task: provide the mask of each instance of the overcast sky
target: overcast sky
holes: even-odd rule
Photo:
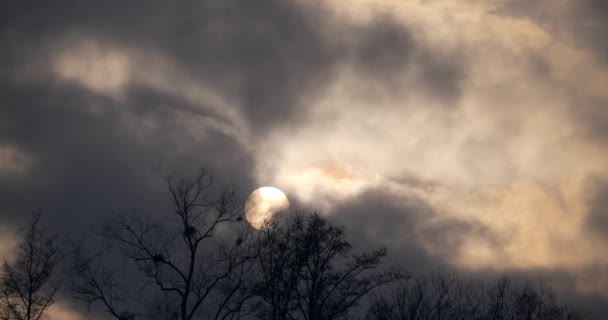
[[[11,255],[16,229],[34,209],[45,209],[45,221],[56,233],[67,234],[86,230],[106,216],[128,208],[148,213],[163,207],[163,186],[152,170],[160,164],[186,171],[205,165],[220,181],[237,183],[244,196],[259,186],[274,185],[285,192],[294,206],[317,210],[346,227],[353,243],[363,248],[386,244],[391,250],[391,260],[412,270],[447,269],[484,277],[503,273],[525,277],[544,277],[566,297],[585,306],[598,319],[608,311],[608,4],[603,0],[331,0],[61,1],[2,1],[0,5],[0,255]],[[52,310],[57,320],[83,319],[64,301]]]

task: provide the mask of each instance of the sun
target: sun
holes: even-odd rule
[[[272,218],[278,212],[286,210],[289,206],[289,202],[286,195],[280,190],[274,187],[262,187],[253,191],[249,196],[245,204],[245,216],[250,225],[257,229],[262,229],[268,220]]]

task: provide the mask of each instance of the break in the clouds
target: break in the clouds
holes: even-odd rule
[[[429,1],[290,1],[249,1],[121,2],[56,1],[29,6],[15,0],[0,4],[0,41],[4,50],[0,62],[0,215],[8,227],[31,209],[46,208],[57,222],[68,220],[78,227],[124,208],[156,209],[161,189],[150,173],[158,163],[189,168],[204,163],[220,177],[239,183],[244,193],[263,185],[274,185],[285,191],[293,203],[317,209],[343,223],[360,242],[383,243],[393,248],[394,259],[416,266],[440,265],[469,272],[544,272],[563,275],[563,282],[581,296],[608,297],[607,215],[608,143],[608,48],[605,40],[607,7],[602,1],[437,0]],[[73,225],[55,222],[57,230],[67,231]],[[11,247],[3,237],[0,250]]]

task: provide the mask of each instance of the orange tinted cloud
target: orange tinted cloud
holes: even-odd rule
[[[599,112],[597,99],[607,99],[608,68],[588,50],[557,36],[531,19],[497,14],[506,1],[473,1],[445,0],[429,2],[407,1],[356,1],[354,5],[336,1],[320,2],[335,10],[338,19],[347,24],[372,27],[377,16],[391,17],[405,29],[413,32],[414,43],[401,58],[409,61],[391,70],[391,77],[379,80],[362,71],[352,56],[345,56],[325,91],[309,99],[312,119],[294,129],[278,130],[262,144],[257,155],[259,180],[277,184],[304,202],[328,210],[367,190],[380,187],[390,189],[395,195],[423,199],[435,208],[436,215],[431,221],[457,221],[480,226],[488,232],[464,234],[458,252],[450,252],[447,258],[454,266],[471,270],[564,270],[571,273],[594,266],[608,266],[608,260],[597,255],[597,248],[607,248],[606,240],[587,231],[589,180],[599,176],[608,176],[608,148],[599,140],[590,139],[588,126],[579,117],[581,104],[590,112]],[[456,79],[459,94],[450,100],[442,98],[440,88],[451,70],[463,70]],[[420,232],[420,242],[430,254],[445,255],[437,243],[424,240],[431,235]],[[426,55],[430,52],[443,54],[437,61],[456,64],[453,69],[436,64]],[[407,176],[432,188],[399,181]],[[426,77],[434,70],[443,70],[430,82]]]

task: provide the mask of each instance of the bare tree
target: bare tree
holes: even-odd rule
[[[100,234],[111,246],[113,251],[128,261],[142,278],[144,290],[150,296],[147,302],[148,312],[141,315],[146,318],[155,318],[189,320],[202,316],[213,319],[230,319],[241,310],[243,304],[241,300],[247,298],[244,278],[253,259],[249,243],[243,233],[234,234],[230,241],[225,235],[228,227],[242,220],[242,207],[237,195],[236,188],[232,186],[215,189],[213,178],[204,169],[191,177],[178,175],[174,172],[160,172],[168,188],[172,212],[164,219],[157,220],[136,215],[123,215],[106,220]],[[72,289],[87,305],[99,301],[115,319],[133,319],[137,312],[127,310],[124,303],[125,296],[117,293],[122,289],[114,273],[97,262],[104,259],[103,255],[87,253],[74,246],[73,263],[75,280]]]
[[[527,283],[520,285],[515,285],[507,278],[500,279],[493,285],[488,285],[478,282],[464,280],[453,274],[443,273],[437,273],[426,276],[405,279],[391,292],[375,298],[368,312],[367,320],[505,320],[581,320],[585,318],[579,311],[566,305],[561,305],[557,302],[554,292],[541,283],[537,286]]]
[[[92,252],[86,249],[82,240],[80,241],[71,243],[70,257],[71,267],[70,287],[74,294],[74,298],[85,303],[88,311],[95,302],[100,302],[103,306],[105,311],[116,319],[123,320],[131,320],[135,319],[134,313],[130,312],[125,299],[123,290],[115,271],[108,267],[103,260],[104,255],[103,251]]]
[[[259,264],[262,275],[258,290],[259,295],[266,303],[258,317],[276,320],[292,319],[325,320],[345,318],[361,299],[374,289],[401,277],[402,273],[395,271],[375,272],[386,252],[386,248],[358,255],[351,254],[351,245],[345,238],[343,228],[334,226],[316,213],[306,216],[297,212],[283,229],[277,222],[268,225],[260,242]]]
[[[371,320],[576,320],[585,319],[576,310],[558,303],[553,292],[544,285],[515,285],[505,278],[492,285],[463,279],[453,274],[437,273],[421,277],[414,277],[399,270],[381,269],[381,263],[387,252],[384,248],[360,254],[353,254],[351,244],[346,240],[343,228],[335,226],[318,214],[296,213],[290,216],[272,219],[259,231],[241,223],[243,207],[233,187],[213,188],[213,178],[202,170],[196,176],[186,177],[170,173],[161,174],[168,188],[171,212],[167,217],[158,219],[136,215],[121,215],[107,220],[99,234],[108,247],[98,251],[87,250],[81,242],[73,242],[71,251],[72,289],[77,298],[87,305],[100,304],[111,317],[118,320],[132,320],[139,318],[154,320],[187,320],[198,319],[231,320],[255,318],[273,320],[331,320],[356,318],[355,311]],[[130,285],[123,282],[125,271],[115,269],[116,259],[108,259],[108,254],[116,254],[131,271],[127,278],[137,274],[139,297],[128,294]],[[371,296],[380,286],[384,291],[375,296]],[[362,311],[369,306],[367,314]]]
[[[62,258],[59,248],[54,237],[50,237],[40,225],[41,213],[35,212],[26,228],[21,231],[22,241],[18,248],[16,259],[12,264],[4,261],[2,267],[1,289],[0,296],[5,309],[1,317],[6,320],[37,320],[41,318],[47,309],[54,301],[55,295],[61,283],[60,279],[56,279],[56,269]]]

